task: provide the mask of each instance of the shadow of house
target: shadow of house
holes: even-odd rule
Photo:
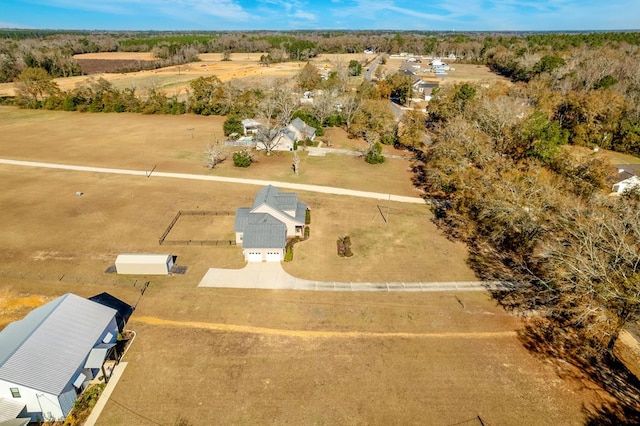
[[[124,302],[108,293],[105,292],[91,297],[88,299],[100,304],[116,310],[116,314],[115,317],[119,332],[122,333],[129,319],[133,313],[134,307]]]

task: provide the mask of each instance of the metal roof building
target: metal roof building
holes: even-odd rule
[[[64,418],[69,413],[78,394],[83,388],[86,382],[94,377],[97,372],[94,360],[90,366],[85,364],[96,347],[98,351],[105,345],[115,345],[118,329],[115,318],[116,310],[70,293],[62,296],[34,310],[21,320],[9,324],[0,334],[0,397],[25,405],[27,413],[34,421]],[[100,365],[105,361],[102,357]]]

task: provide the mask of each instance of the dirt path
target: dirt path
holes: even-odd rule
[[[344,332],[326,331],[289,330],[227,324],[206,323],[202,322],[168,320],[154,317],[136,317],[131,319],[133,323],[138,322],[153,325],[169,326],[187,328],[195,328],[242,333],[269,335],[287,337],[293,337],[305,339],[319,339],[342,338],[350,339],[357,338],[461,338],[474,339],[508,337],[514,337],[518,334],[514,331],[490,332],[455,332],[433,333],[406,333],[402,332],[382,333],[351,331]]]
[[[425,202],[422,198],[347,189],[324,186],[272,181],[253,179],[248,179],[206,175],[162,172],[155,170],[151,172],[139,170],[93,167],[52,163],[25,161],[6,159],[0,159],[0,164],[20,166],[92,172],[140,176],[144,176],[148,178],[155,177],[173,178],[182,179],[212,181],[263,186],[270,185],[275,185],[282,188],[321,193],[335,194],[391,201],[407,203],[424,204]]]

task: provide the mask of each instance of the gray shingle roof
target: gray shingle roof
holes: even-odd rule
[[[72,379],[79,366],[81,366],[96,342],[101,341],[105,329],[114,318],[117,310],[69,293],[62,296],[34,310],[23,319],[9,324],[0,334],[0,379],[56,395],[60,394]]]
[[[244,231],[243,242],[243,247],[248,249],[255,248],[284,248],[286,241],[286,225],[277,219],[270,215],[265,213],[254,213],[249,216],[249,219]]]
[[[259,191],[254,200],[252,208],[253,210],[263,204],[265,204],[273,208],[281,211],[290,210],[296,210],[297,194],[293,193],[285,193],[270,185],[269,185]]]
[[[316,129],[308,125],[301,119],[298,117],[292,121],[289,125],[290,126],[296,129],[303,135],[303,139],[311,139],[315,134]]]
[[[248,219],[251,209],[242,207],[236,210],[235,220],[234,227],[234,232],[243,232],[248,222]]]

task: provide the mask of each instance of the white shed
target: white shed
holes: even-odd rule
[[[119,274],[140,275],[168,275],[169,272],[173,265],[173,256],[168,254],[121,254],[117,256],[115,264],[117,273]]]

